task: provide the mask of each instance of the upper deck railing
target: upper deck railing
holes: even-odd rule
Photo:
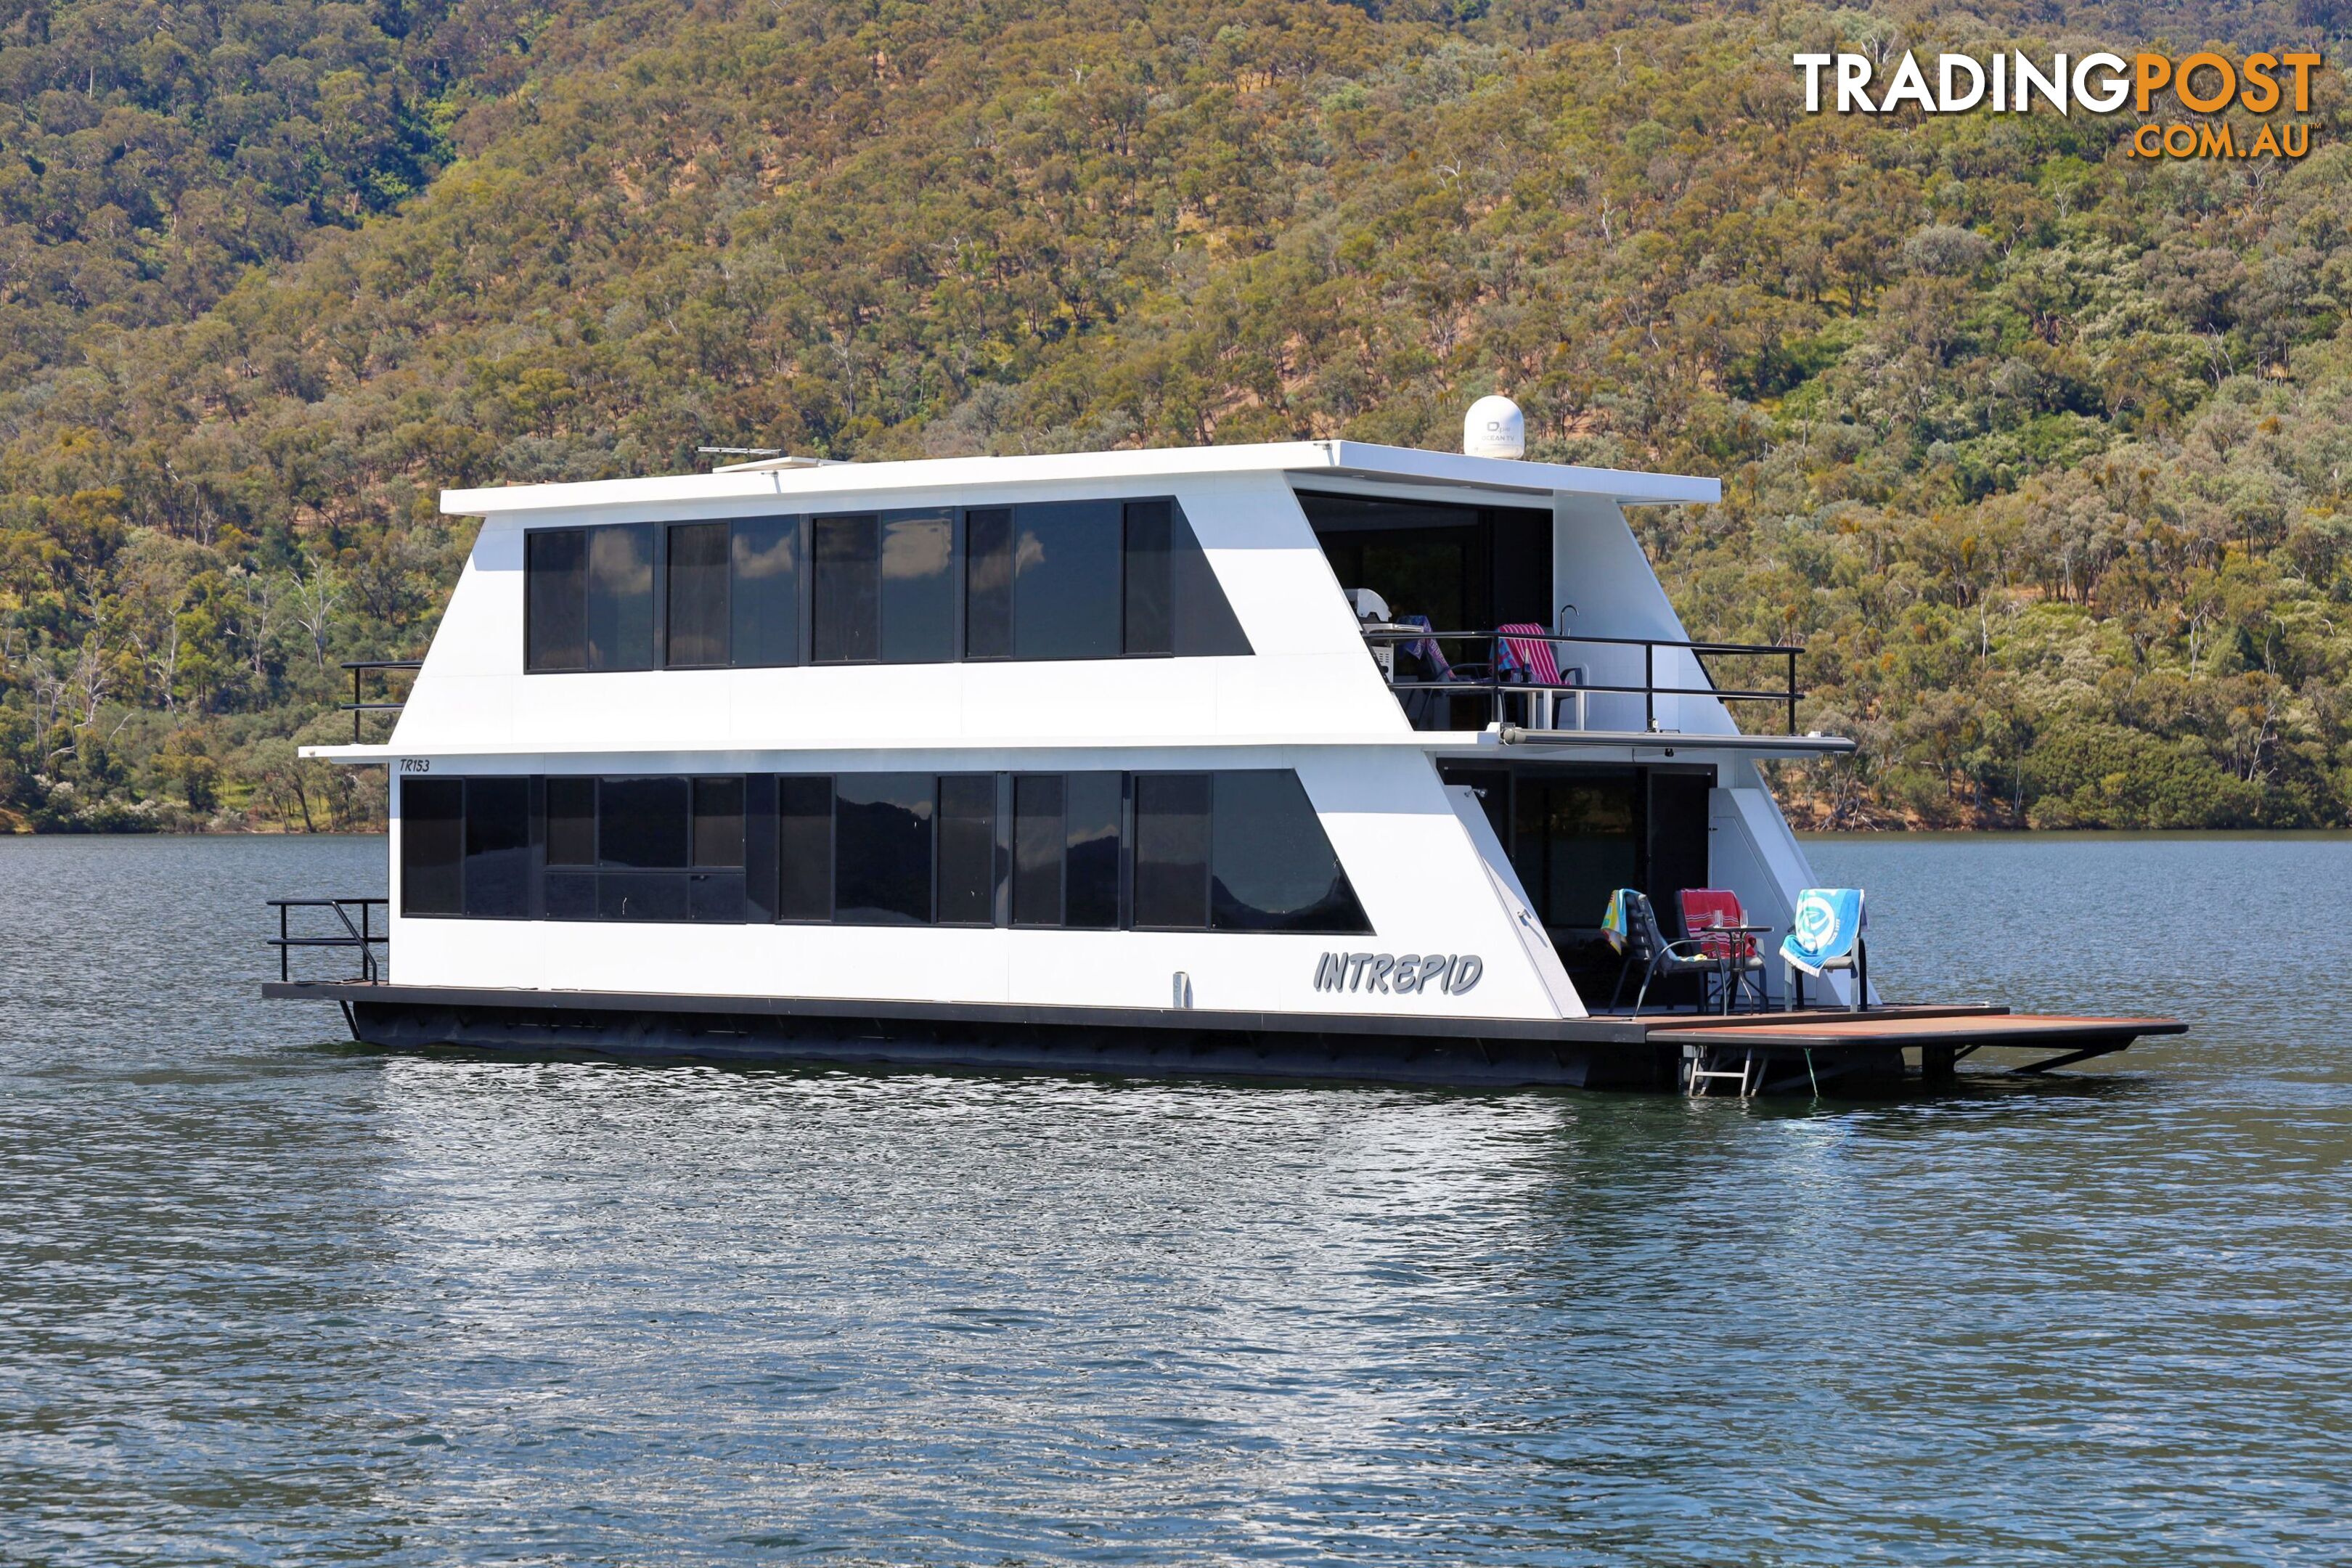
[[[1452,723],[1422,724],[1423,714],[1450,710],[1454,700],[1485,698],[1487,722],[1504,724],[1520,709],[1529,730],[1586,730],[1591,695],[1642,698],[1643,732],[1657,732],[1659,698],[1701,697],[1727,703],[1770,703],[1784,709],[1788,735],[1798,735],[1797,707],[1805,693],[1797,684],[1796,658],[1804,649],[1791,645],[1758,645],[1501,630],[1448,631],[1367,624],[1362,634],[1416,728],[1452,728]],[[1783,680],[1759,689],[1718,684],[1706,661],[1720,657],[1784,660]],[[1641,682],[1592,680],[1589,665],[1572,662],[1571,649],[1641,649]],[[1660,685],[1658,665],[1660,649],[1686,653],[1705,685]],[[1559,679],[1539,679],[1529,654],[1534,644],[1545,645]]]
[[[360,744],[362,738],[362,722],[364,715],[371,712],[399,712],[404,706],[404,701],[371,701],[363,700],[362,679],[367,672],[415,672],[422,668],[422,659],[404,660],[371,660],[343,661],[341,667],[351,672],[352,680],[352,697],[351,701],[338,706],[352,714],[352,744]]]

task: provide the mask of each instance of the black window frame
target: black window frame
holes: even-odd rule
[[[1026,502],[615,521],[526,530],[524,544],[524,670],[530,674],[774,668],[827,665],[982,663],[1235,656],[1254,651],[1181,503],[1171,495]],[[1024,510],[1101,507],[1117,558],[1106,607],[1117,620],[1116,646],[1079,652],[1021,653],[1020,574],[1013,566]],[[600,660],[596,635],[598,537],[613,530],[642,531],[650,554],[649,642],[645,663]],[[817,543],[825,525],[853,520],[871,526],[871,626],[845,647],[829,641],[820,659]],[[724,658],[682,657],[675,647],[679,574],[672,569],[681,530],[726,528],[725,570],[719,572],[716,640],[724,644]],[[786,534],[791,626],[751,658],[739,610],[745,590],[746,542],[755,532]],[[886,564],[893,526],[940,521],[949,527],[949,561],[937,590],[892,589]],[[574,597],[561,658],[545,657],[542,621],[553,612],[535,560],[567,544],[576,547]],[[999,537],[1006,580],[998,592],[979,580],[984,554],[974,543]]]
[[[1217,913],[1217,781],[1231,774],[1283,774],[1309,818],[1313,805],[1294,769],[1102,771],[1031,773],[878,770],[816,774],[646,773],[446,776],[402,780],[401,912],[404,918],[777,924],[1168,931],[1239,931],[1365,934],[1372,929],[1319,816],[1314,827],[1358,923],[1226,923]],[[843,904],[843,791],[882,779],[926,782],[925,919],[849,919]],[[1163,780],[1191,780],[1200,812],[1198,922],[1153,920],[1150,893],[1141,888],[1149,801]],[[501,913],[468,907],[473,784],[526,791],[528,860],[524,895]],[[1053,918],[1018,920],[1020,801],[1024,783],[1050,787],[1058,805],[1047,827]],[[963,826],[984,827],[962,850],[985,856],[984,883],[966,881],[961,920],[947,916],[945,835],[950,782],[967,799]],[[635,786],[648,798],[677,795],[676,831],[624,854],[607,798]],[[447,878],[436,894],[449,908],[418,906],[418,827],[456,847],[449,864],[422,868]],[[712,856],[703,840],[704,794],[714,789],[731,797],[722,811],[733,860]],[[1073,892],[1073,860],[1095,845],[1091,892]],[[456,801],[456,816],[425,817],[415,808],[430,798]],[[1115,825],[1108,844],[1098,831],[1079,844],[1083,828]]]

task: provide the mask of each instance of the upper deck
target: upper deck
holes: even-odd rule
[[[851,464],[754,462],[695,475],[446,491],[442,510],[486,523],[391,740],[311,752],[354,763],[394,756],[562,756],[1340,744],[1457,751],[1511,743],[1630,756],[1664,734],[1743,752],[1844,749],[1836,738],[1741,734],[1625,522],[1625,506],[1715,502],[1718,480],[1331,441]],[[1395,631],[1367,631],[1354,591],[1377,582],[1437,631],[1515,624],[1558,637],[1560,693],[1417,704],[1418,668],[1398,669]],[[1498,680],[1491,661],[1445,673],[1468,688]]]

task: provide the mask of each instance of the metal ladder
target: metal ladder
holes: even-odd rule
[[[1712,1047],[1694,1046],[1689,1047],[1687,1093],[1690,1098],[1710,1097],[1712,1084],[1717,1081],[1731,1081],[1738,1083],[1740,1099],[1752,1098],[1762,1086],[1763,1077],[1755,1049],[1743,1049],[1739,1068],[1733,1070],[1714,1065],[1720,1059]]]

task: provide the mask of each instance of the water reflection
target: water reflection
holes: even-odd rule
[[[2347,1085],[2330,1001],[2351,928],[2245,893],[2278,878],[2343,888],[2352,846],[2102,840],[2078,845],[1832,844],[1815,847],[1825,875],[1869,885],[1889,984],[1977,986],[2052,1006],[2113,1002],[2192,1012],[2200,1029],[2088,1075],[1871,1105],[633,1067],[385,1057],[303,1037],[332,1025],[249,999],[263,891],[365,886],[377,844],[1,842],[0,1329],[0,1547],[26,1561],[497,1562],[1458,1560],[1503,1563],[2246,1561],[2346,1554]],[[2087,955],[2066,925],[2093,906],[2224,899],[2221,943],[2159,933]],[[2053,888],[2049,929],[2021,936],[1980,900],[2023,876]]]

